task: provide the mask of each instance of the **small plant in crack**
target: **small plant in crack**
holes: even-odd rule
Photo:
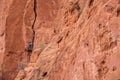
[[[29,42],[28,47],[28,52],[32,52],[33,48],[33,43],[31,42]]]
[[[16,71],[24,70],[25,66],[26,68],[27,62],[22,62],[18,64],[18,67]]]

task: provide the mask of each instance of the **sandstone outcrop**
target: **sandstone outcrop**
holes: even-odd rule
[[[0,21],[0,76],[0,80],[119,80],[120,78],[120,38],[120,0],[0,0],[0,5],[1,9],[0,16],[1,14]],[[30,41],[33,45],[32,53],[28,51]]]

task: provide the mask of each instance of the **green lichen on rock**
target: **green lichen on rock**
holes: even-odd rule
[[[44,49],[46,46],[46,44],[40,44],[39,47],[41,50],[45,50]]]

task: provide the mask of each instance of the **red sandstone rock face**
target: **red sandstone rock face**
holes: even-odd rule
[[[3,53],[0,54],[1,56],[1,68],[0,72],[2,76],[1,75],[0,79],[5,80],[12,80],[16,77],[17,73],[25,67],[29,62],[29,55],[27,51],[26,52],[27,47],[25,46],[28,46],[28,42],[32,41],[33,35],[32,28],[34,17],[34,11],[33,9],[34,1],[30,1],[24,0],[25,1],[15,0],[8,0],[10,1],[5,0],[1,0],[2,14],[1,12],[2,17],[1,22],[0,28],[1,27],[1,46],[3,49]],[[30,18],[31,20],[31,24],[27,25],[25,23],[27,20],[28,22]],[[26,12],[28,17],[29,16],[30,17],[26,19]],[[27,8],[29,8],[29,13],[27,12],[28,10]],[[3,31],[4,34],[2,34]],[[31,16],[28,15],[30,14]],[[3,55],[4,52],[4,57]],[[33,18],[33,20],[31,19]],[[29,31],[29,35],[28,33]],[[5,37],[4,35],[5,33]],[[3,59],[3,63],[2,61]],[[31,17],[32,15],[32,18]]]
[[[1,9],[0,15],[3,15],[0,18],[0,59],[1,57],[0,66],[1,66],[0,71],[0,76],[1,80],[59,80],[116,80],[120,79],[120,39],[120,0],[8,0],[10,1],[4,0],[0,0],[0,5]],[[31,56],[27,50],[29,41],[33,43],[33,50]]]

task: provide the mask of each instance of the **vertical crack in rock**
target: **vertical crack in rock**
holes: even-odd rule
[[[34,9],[33,7],[34,11],[34,16],[35,16],[32,26],[33,35],[32,42],[33,46],[32,49],[34,46],[34,44],[35,32],[34,28],[36,20],[37,14],[36,10],[37,8],[37,0],[34,0]]]
[[[83,62],[83,73],[84,71],[83,75],[83,79],[86,80],[85,71],[85,62]]]

